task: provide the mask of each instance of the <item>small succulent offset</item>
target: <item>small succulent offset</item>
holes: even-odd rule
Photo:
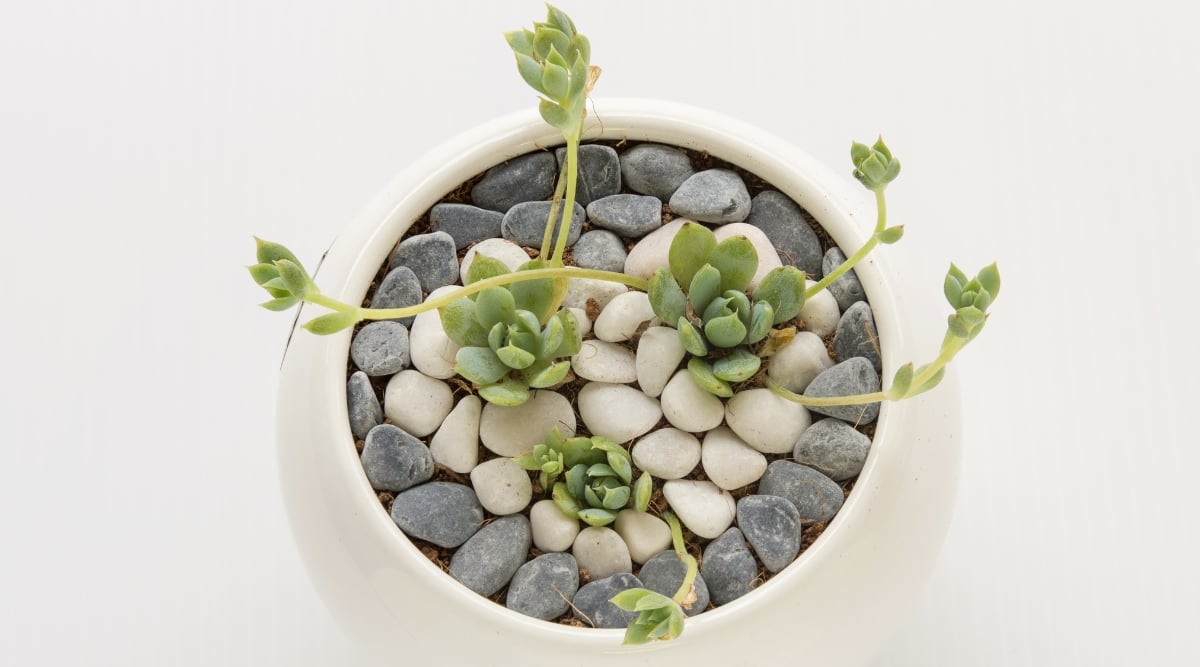
[[[634,483],[631,457],[627,450],[615,441],[601,436],[563,438],[555,427],[543,442],[535,446],[532,451],[513,459],[516,463],[527,470],[539,472],[539,481],[543,490],[551,490],[554,502],[564,514],[579,519],[592,526],[605,526],[615,521],[619,511],[627,507],[632,499],[634,509],[643,512],[648,508],[654,483],[649,473],[643,473]],[[565,481],[556,481],[561,474]]]
[[[685,617],[684,606],[688,607],[697,600],[694,588],[698,567],[696,559],[685,550],[680,522],[671,511],[665,511],[662,516],[670,528],[673,547],[679,559],[686,567],[685,577],[676,593],[671,597],[643,588],[634,588],[623,591],[612,598],[611,602],[619,608],[638,614],[626,629],[624,644],[641,644],[653,640],[668,640],[676,638],[683,632]]]

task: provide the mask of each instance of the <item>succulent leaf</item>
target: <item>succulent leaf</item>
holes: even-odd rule
[[[751,242],[745,236],[733,236],[718,243],[708,258],[708,263],[721,272],[721,288],[722,292],[730,290],[745,291],[758,268],[758,257],[757,252]]]
[[[674,322],[686,314],[687,298],[679,284],[666,268],[659,268],[649,281],[647,292],[651,306],[655,314],[664,322]]]
[[[490,330],[497,324],[510,322],[514,319],[516,310],[512,293],[504,287],[489,287],[478,293],[475,302],[475,316],[481,326],[485,329]]]
[[[509,273],[508,267],[501,261],[495,258],[477,253],[473,256],[472,261],[467,270],[466,281],[467,285],[489,278]]]
[[[680,341],[687,352],[694,356],[701,357],[707,354],[709,349],[701,330],[689,321],[685,317],[681,317],[677,323],[677,329]]]
[[[768,272],[753,294],[755,301],[771,303],[775,317],[772,324],[780,324],[796,317],[803,308],[806,285],[804,272],[791,265],[774,268]]]
[[[309,321],[303,326],[307,330],[318,335],[328,335],[342,330],[352,326],[359,321],[359,314],[355,309],[345,311],[338,311],[326,314]]]
[[[496,383],[512,369],[502,361],[490,347],[482,347],[470,346],[460,348],[456,354],[455,372],[474,383],[482,385]]]
[[[733,391],[727,382],[716,377],[713,373],[711,365],[701,357],[694,357],[687,363],[687,368],[692,379],[704,390],[717,396],[727,398],[733,396]]]
[[[704,333],[709,343],[721,347],[733,347],[745,341],[747,337],[747,328],[735,313],[711,319],[704,326]]]
[[[570,369],[570,361],[551,362],[538,362],[523,372],[523,376],[530,387],[537,389],[551,387],[563,381]]]
[[[717,245],[716,236],[706,227],[696,222],[687,222],[679,230],[673,240],[668,253],[668,262],[672,273],[680,285],[690,285],[696,272],[707,262],[709,256]]]
[[[716,378],[730,382],[742,382],[754,376],[761,366],[761,359],[744,347],[738,347],[729,354],[712,363],[712,373]]]
[[[770,333],[773,322],[775,318],[773,308],[769,302],[758,302],[751,311],[750,322],[747,335],[747,342],[752,344],[761,341]]]
[[[484,385],[479,388],[479,395],[488,402],[503,406],[511,406],[520,405],[526,402],[530,395],[528,385],[508,375],[497,383]]]
[[[695,273],[689,284],[688,295],[693,312],[699,315],[704,313],[710,303],[721,294],[721,272],[705,262]]]

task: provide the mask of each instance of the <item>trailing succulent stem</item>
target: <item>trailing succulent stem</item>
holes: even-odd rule
[[[539,481],[543,489],[552,489],[552,498],[561,511],[592,526],[605,526],[616,520],[617,513],[632,503],[635,510],[643,512],[648,508],[653,486],[652,477],[645,472],[634,483],[631,457],[627,450],[618,443],[602,436],[563,438],[555,427],[543,443],[537,445],[529,452],[514,459],[517,464],[530,471],[539,471]],[[555,482],[561,474],[565,481]]]
[[[670,527],[674,551],[687,568],[684,579],[675,594],[669,598],[659,593],[643,588],[634,588],[623,591],[612,598],[611,602],[622,610],[639,613],[627,627],[624,639],[624,644],[641,644],[653,640],[668,640],[676,638],[683,632],[685,617],[684,607],[688,607],[697,600],[694,585],[698,570],[697,560],[686,550],[683,540],[681,524],[672,512],[664,511],[663,517]]]

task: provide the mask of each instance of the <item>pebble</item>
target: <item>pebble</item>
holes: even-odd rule
[[[550,201],[531,201],[514,205],[504,216],[501,228],[502,237],[524,247],[540,248],[552,205]],[[585,210],[577,201],[574,206],[567,237],[567,244],[572,245],[577,241],[581,233],[585,215]],[[558,234],[557,226],[561,223],[561,216],[566,207],[560,207],[559,214],[555,219],[555,229],[552,239],[553,244]]]
[[[484,509],[493,514],[501,516],[520,512],[528,506],[532,498],[532,486],[528,472],[515,463],[512,458],[498,457],[484,462],[474,467],[470,473],[471,483]]]
[[[455,240],[446,232],[431,232],[410,237],[401,242],[392,256],[392,266],[408,266],[416,276],[423,291],[429,292],[444,286],[454,284],[458,278],[458,261]]]
[[[829,397],[846,396],[876,392],[880,390],[880,379],[870,361],[862,357],[853,357],[837,364],[819,374],[806,388],[804,395],[812,397]],[[811,407],[810,411],[859,425],[873,422],[878,416],[880,408],[879,402],[862,405],[844,405],[824,407]]]
[[[652,397],[659,397],[667,383],[679,368],[686,352],[679,338],[677,330],[671,327],[657,326],[647,328],[638,341],[635,362],[636,379],[643,392]]]
[[[841,508],[845,496],[840,486],[818,471],[801,464],[785,460],[777,460],[770,464],[759,483],[757,492],[762,495],[778,496],[787,500],[798,510],[801,521],[829,522]]]
[[[750,447],[765,454],[779,454],[790,453],[803,432],[811,423],[810,413],[803,405],[781,397],[765,387],[739,391],[725,403],[725,422],[732,431]]]
[[[589,526],[582,529],[574,541],[572,551],[581,571],[586,571],[592,579],[602,579],[618,573],[632,573],[631,554],[624,541],[618,533],[609,527]]]
[[[703,552],[699,574],[703,576],[713,601],[719,605],[724,605],[750,592],[754,585],[758,572],[758,565],[746,542],[742,532],[736,527],[731,527],[707,545]]]
[[[472,188],[471,195],[472,202],[479,207],[503,213],[517,203],[547,199],[552,196],[558,171],[557,162],[553,154],[543,151],[537,151],[508,161],[489,169],[481,180]]]
[[[600,382],[589,382],[578,392],[576,401],[582,420],[592,435],[602,435],[622,444],[650,431],[664,415],[657,400],[630,386]]]
[[[598,144],[585,144],[578,147],[578,175],[576,187],[576,201],[585,207],[591,202],[618,193],[621,187],[621,172],[619,158],[616,150],[609,146]],[[566,147],[556,149],[556,158],[560,171],[565,170],[566,156]]]
[[[415,369],[432,378],[447,379],[456,376],[455,365],[456,356],[460,346],[447,336],[442,325],[439,312],[435,309],[419,313],[413,322],[409,336],[411,361]],[[457,286],[450,285],[433,291],[426,300],[439,297],[456,289]]]
[[[637,616],[634,612],[626,612],[610,602],[611,598],[623,591],[643,587],[642,582],[630,573],[619,573],[610,577],[590,582],[579,588],[572,601],[573,615],[578,619],[595,628],[623,629]]]
[[[743,181],[737,173],[726,169],[709,169],[694,174],[682,183],[669,199],[670,208],[677,215],[699,221],[719,224],[744,221],[751,212],[751,199]]]
[[[515,457],[531,451],[534,445],[542,443],[553,428],[557,428],[564,438],[574,437],[576,429],[576,419],[574,410],[567,398],[555,391],[535,390],[527,402],[516,406],[504,406],[488,403],[483,406],[480,427],[480,439],[485,447],[499,456]]]
[[[368,432],[361,456],[361,464],[372,488],[378,491],[398,492],[429,480],[434,472],[433,462],[427,447],[414,437],[400,428],[390,424],[380,424]]]
[[[531,259],[524,249],[511,241],[500,238],[494,238],[485,240],[468,249],[461,262],[460,277],[463,285],[467,284],[468,271],[476,255],[480,254],[498,260],[511,271],[516,271],[518,267],[527,262]]]
[[[719,487],[726,490],[737,489],[757,481],[768,467],[766,457],[760,452],[752,448],[734,434],[729,428],[722,426],[707,433],[702,444],[702,463],[706,477]]]
[[[460,474],[470,473],[478,463],[479,431],[482,403],[478,396],[469,395],[462,398],[446,417],[428,445],[434,462]]]
[[[430,231],[441,231],[450,235],[454,240],[456,249],[461,250],[474,243],[500,236],[503,214],[497,211],[483,209],[472,205],[452,203],[442,203],[434,206],[430,212]]]
[[[625,543],[632,560],[640,564],[646,562],[655,555],[671,547],[671,537],[670,528],[665,521],[647,512],[642,512],[632,509],[626,509],[619,512],[612,527]]]
[[[580,531],[579,521],[573,517],[569,517],[560,510],[553,500],[545,499],[533,504],[530,511],[530,518],[533,543],[540,550],[544,552],[561,552],[571,548]]]
[[[444,548],[454,548],[459,546],[473,535],[483,524],[485,515],[474,491],[466,485],[441,481],[434,481],[411,488],[397,495],[391,507],[391,518],[408,537],[427,541]]]
[[[720,398],[704,390],[693,379],[687,369],[681,369],[674,374],[661,393],[660,401],[664,415],[671,424],[678,429],[692,433],[701,433],[717,427],[723,422],[725,410]]]
[[[515,514],[502,517],[484,526],[457,549],[450,561],[449,574],[475,592],[488,598],[503,587],[526,561],[531,542],[529,521],[523,514]]]
[[[603,309],[593,324],[593,334],[601,340],[609,342],[623,342],[631,339],[643,325],[656,317],[645,292],[635,291],[627,291],[615,296]]]
[[[624,243],[616,234],[602,229],[595,229],[581,235],[572,248],[572,253],[576,266],[581,268],[617,272],[622,272],[627,255]]]
[[[626,346],[599,340],[590,339],[583,341],[579,352],[571,358],[572,368],[577,376],[591,381],[622,384],[637,381],[636,359],[635,353]]]
[[[632,276],[648,279],[660,268],[669,266],[669,248],[676,234],[688,220],[684,218],[677,218],[647,235],[637,242],[630,250],[625,263],[624,273]]]
[[[788,390],[798,393],[802,393],[817,375],[834,365],[823,340],[817,335],[811,332],[802,331],[797,333],[791,342],[771,356],[767,364],[767,372],[770,377]]]
[[[383,415],[382,408],[367,375],[361,371],[355,371],[347,382],[347,399],[349,422],[353,437],[357,440],[363,440],[371,429],[383,421]]]
[[[393,321],[376,321],[363,326],[354,336],[351,346],[350,355],[356,366],[369,376],[375,377],[394,374],[409,365],[410,359],[410,348],[408,330],[404,325]]]
[[[763,231],[786,264],[795,266],[806,273],[808,277],[820,279],[823,253],[821,242],[811,226],[812,218],[791,199],[778,191],[766,190],[753,197],[750,215],[745,222],[759,228]]]
[[[573,556],[563,553],[548,553],[539,556],[522,565],[513,576],[506,595],[505,603],[508,608],[531,617],[549,621],[565,613],[569,608],[571,599],[579,588],[579,568]]]
[[[766,569],[773,573],[780,571],[794,560],[800,549],[802,532],[801,519],[796,507],[789,501],[781,497],[772,495],[747,495],[737,501],[737,521],[739,528]]]
[[[398,426],[416,437],[423,437],[432,433],[439,427],[454,405],[452,389],[445,382],[427,376],[415,370],[405,370],[393,376],[386,386],[384,401],[385,416]]]
[[[623,284],[603,280],[584,278],[571,278],[568,282],[568,289],[563,302],[563,308],[583,310],[588,313],[588,301],[594,301],[596,308],[603,309],[616,297],[627,292],[628,288]]]
[[[687,566],[674,551],[662,551],[646,562],[639,572],[639,576],[645,588],[671,598],[677,593],[686,576]],[[706,610],[710,600],[710,593],[702,575],[698,573],[693,581],[693,589],[696,599],[684,606],[685,615],[693,616]]]
[[[627,187],[637,193],[654,196],[664,200],[668,199],[682,183],[695,173],[690,160],[686,153],[674,147],[656,144],[647,143],[635,146],[623,152],[620,157],[620,161],[623,180]]]
[[[369,307],[378,309],[389,308],[398,308],[416,305],[422,302],[422,291],[420,283],[417,277],[408,266],[398,266],[387,273],[372,297]],[[411,328],[415,315],[391,320]]]
[[[833,342],[834,351],[839,359],[848,359],[854,357],[862,357],[869,360],[877,373],[881,372],[882,367],[880,353],[878,335],[871,308],[866,302],[860,301],[853,304],[843,313],[837,326]]]
[[[854,302],[866,300],[865,292],[857,276],[855,270],[851,269],[829,285],[827,289],[836,300],[840,311],[845,312]],[[824,256],[822,264],[823,275],[829,274],[846,260],[846,257],[839,247],[831,247]]]
[[[818,421],[804,431],[796,443],[792,457],[798,463],[814,468],[835,481],[839,482],[858,475],[862,469],[871,444],[871,439],[844,422],[830,417]]]
[[[702,449],[700,441],[694,435],[674,428],[668,427],[653,431],[638,440],[631,450],[632,459],[637,468],[651,474],[654,478],[664,480],[679,479],[691,473],[701,461]]]
[[[657,197],[632,194],[615,194],[604,198],[592,201],[587,207],[587,217],[593,226],[612,231],[625,238],[632,239],[641,237],[662,227],[662,201]]]
[[[684,525],[699,537],[711,539],[717,537],[734,522],[736,508],[734,498],[711,481],[669,480],[664,483],[663,492],[669,505]]]
[[[731,223],[714,229],[714,234],[719,242],[734,236],[742,236],[751,242],[758,255],[758,266],[749,284],[749,291],[755,289],[770,271],[782,266],[782,261],[771,242],[763,231],[757,227],[744,223]]]
[[[841,312],[836,299],[826,288],[806,299],[798,316],[803,324],[803,328],[819,337],[824,338],[834,333],[839,320]],[[806,287],[811,288],[816,282],[810,280],[806,282]]]

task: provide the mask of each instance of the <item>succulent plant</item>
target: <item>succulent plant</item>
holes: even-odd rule
[[[534,447],[532,451],[514,460],[527,470],[540,470],[542,487],[547,488],[553,483],[552,498],[561,511],[592,526],[605,526],[615,521],[618,512],[633,502],[634,509],[645,512],[648,507],[654,483],[649,473],[643,473],[634,484],[631,457],[628,451],[618,443],[602,436],[563,438],[555,428],[544,442]],[[563,473],[564,481],[553,482]]]
[[[515,458],[514,461],[523,468],[530,471],[538,471],[541,489],[550,490],[560,474],[566,470],[582,464],[590,465],[607,461],[607,452],[603,449],[593,447],[592,439],[585,436],[563,438],[558,429],[553,428],[543,443],[538,444],[529,452]]]

